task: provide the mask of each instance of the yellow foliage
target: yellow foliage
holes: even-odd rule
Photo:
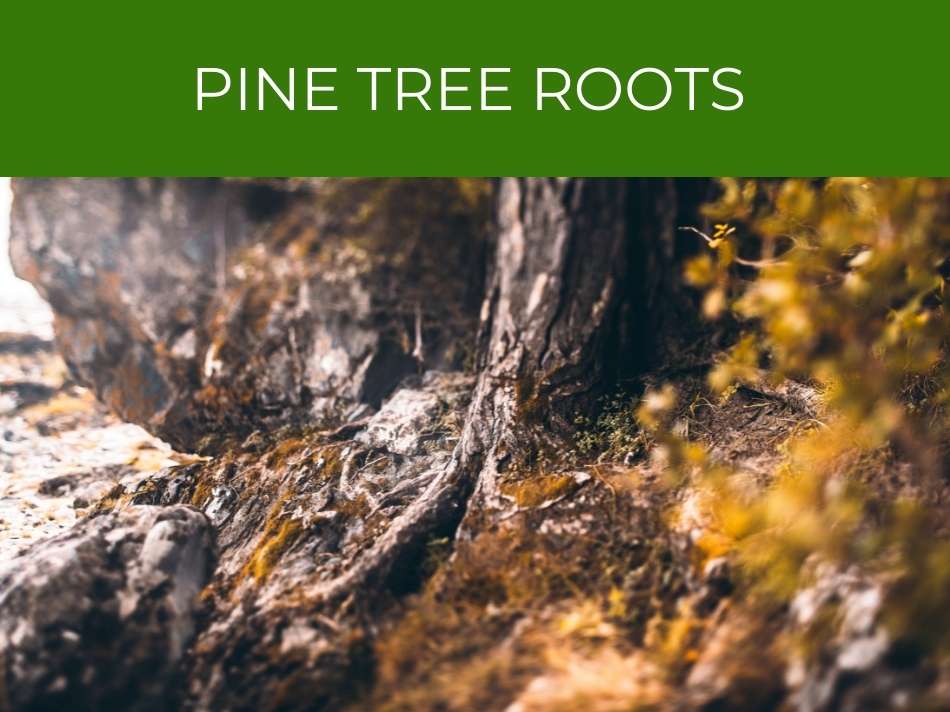
[[[918,492],[939,486],[950,432],[945,407],[950,394],[950,372],[945,352],[950,322],[943,298],[950,257],[950,181],[921,179],[834,179],[823,182],[796,180],[777,182],[723,180],[720,200],[705,209],[718,223],[711,237],[701,233],[708,249],[686,265],[685,280],[706,291],[703,309],[710,319],[729,309],[745,328],[742,336],[709,371],[709,387],[727,397],[733,385],[792,378],[811,384],[823,398],[823,423],[793,435],[783,447],[784,458],[764,490],[750,496],[740,471],[713,462],[673,429],[670,387],[648,394],[637,416],[653,436],[672,470],[681,478],[685,461],[694,465],[711,525],[697,543],[704,559],[730,552],[748,586],[784,601],[801,586],[805,561],[814,558],[886,573],[893,581],[885,615],[896,638],[911,640],[925,651],[945,647],[950,625],[950,542],[934,535],[933,516],[921,503],[875,498],[876,481],[860,479],[871,461],[874,477],[882,479],[898,453],[912,468]]]

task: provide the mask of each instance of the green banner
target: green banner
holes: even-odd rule
[[[594,175],[949,175],[950,163],[946,37],[950,12],[943,3],[907,2],[891,5],[827,1],[776,3],[511,3],[263,3],[49,4],[12,2],[4,9],[0,69],[4,100],[0,109],[0,173],[20,175],[443,175],[531,174]]]

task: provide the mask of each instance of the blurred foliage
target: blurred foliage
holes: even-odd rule
[[[808,583],[806,562],[818,559],[845,568],[855,564],[889,582],[884,618],[896,640],[908,642],[921,653],[950,652],[950,542],[940,534],[939,507],[945,485],[950,377],[946,356],[950,319],[943,303],[950,252],[950,181],[926,179],[723,181],[721,197],[704,210],[717,223],[711,236],[690,228],[708,247],[686,265],[685,280],[703,291],[702,311],[709,320],[730,316],[740,324],[743,334],[709,371],[709,388],[727,400],[737,385],[779,384],[790,378],[812,386],[821,397],[820,418],[793,433],[781,447],[781,457],[766,486],[751,489],[737,464],[717,462],[701,447],[676,433],[673,421],[677,395],[670,386],[646,393],[637,415],[642,427],[652,435],[675,483],[689,479],[701,488],[708,527],[699,544],[708,557],[732,554],[748,587],[772,600],[784,601]],[[884,486],[895,479],[905,479],[898,498]]]

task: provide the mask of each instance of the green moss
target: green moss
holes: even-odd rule
[[[108,513],[113,511],[121,504],[128,501],[130,495],[126,492],[125,486],[117,484],[99,500],[94,505],[90,514],[92,516]]]
[[[212,494],[213,485],[209,477],[202,477],[200,472],[196,477],[193,491],[191,495],[190,502],[194,507],[201,507],[208,502]]]
[[[280,467],[296,454],[302,451],[308,444],[306,439],[298,437],[288,437],[283,439],[268,453],[266,461],[267,467],[275,469]]]
[[[314,450],[307,461],[307,465],[315,469],[314,475],[322,482],[330,481],[337,478],[341,475],[343,467],[343,460],[342,456],[344,448],[343,444],[332,444],[320,447]]]
[[[619,396],[610,399],[603,403],[600,414],[593,420],[584,416],[577,417],[574,423],[577,428],[574,438],[575,453],[580,460],[617,461],[624,460],[628,455],[639,453],[644,447],[645,438],[637,420],[636,413],[638,404],[636,400]]]
[[[334,507],[335,511],[347,518],[360,518],[364,517],[369,513],[370,509],[369,503],[365,495],[361,495],[354,499],[350,499],[340,498],[334,502]]]
[[[547,475],[543,474],[516,481],[502,483],[501,490],[504,495],[513,499],[519,507],[527,508],[539,506],[570,494],[577,490],[579,485],[573,476],[569,474],[555,474]]]
[[[243,571],[244,576],[252,576],[259,583],[264,581],[284,554],[298,539],[302,531],[302,525],[296,520],[286,520],[264,531],[260,542],[252,554]]]
[[[243,568],[241,574],[241,578],[252,577],[259,583],[264,582],[281,558],[298,540],[303,531],[301,523],[287,516],[284,510],[287,502],[292,496],[292,491],[286,491],[272,507],[265,524],[263,533]]]

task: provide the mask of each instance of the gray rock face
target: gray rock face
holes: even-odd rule
[[[0,702],[2,709],[157,709],[165,707],[163,698],[178,663],[194,633],[197,597],[214,568],[212,537],[206,517],[190,507],[176,506],[167,508],[140,506],[82,521],[67,532],[38,543],[0,567]]]
[[[15,180],[10,252],[17,273],[36,285],[53,307],[58,345],[77,378],[124,419],[135,422],[184,451],[221,452],[223,440],[243,437],[254,430],[301,422],[340,421],[368,406],[377,407],[404,376],[419,369],[456,367],[465,356],[466,338],[474,333],[481,298],[482,260],[490,211],[490,184],[483,181],[324,181],[259,183],[217,180]]]

